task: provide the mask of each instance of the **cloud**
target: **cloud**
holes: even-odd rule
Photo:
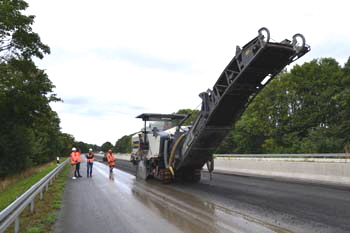
[[[92,117],[90,118],[101,117],[107,117],[119,115],[124,115],[137,114],[141,111],[143,111],[146,109],[142,106],[135,106],[126,102],[121,101],[117,102],[108,100],[97,100],[92,97],[68,97],[63,103],[59,103],[56,105],[61,105],[65,107],[61,111],[71,114],[75,114],[82,115],[86,116],[87,118]]]
[[[350,20],[346,1],[337,0],[319,2],[296,0],[291,4],[284,4],[277,0],[257,1],[232,1],[228,0],[206,1],[191,1],[179,0],[175,2],[158,0],[143,1],[139,0],[125,1],[113,0],[101,0],[97,3],[91,0],[50,0],[26,0],[29,4],[28,14],[36,15],[33,30],[39,34],[43,42],[50,46],[52,54],[37,62],[39,67],[45,70],[56,87],[55,91],[65,102],[52,104],[53,109],[58,112],[61,121],[62,131],[72,134],[78,140],[101,145],[106,141],[114,143],[119,138],[137,131],[142,127],[142,122],[134,117],[144,112],[153,113],[171,113],[184,108],[196,108],[201,101],[197,94],[212,87],[223,70],[235,54],[236,45],[243,46],[257,35],[261,26],[270,29],[272,41],[290,40],[295,33],[302,33],[312,50],[294,64],[300,64],[321,57],[333,57],[342,64],[346,61],[350,50],[350,32],[347,24]]]
[[[91,51],[96,54],[100,57],[106,60],[117,59],[125,61],[131,63],[136,66],[149,69],[162,69],[171,72],[191,72],[191,66],[193,64],[189,61],[181,60],[174,60],[167,58],[158,57],[148,53],[138,50],[125,48],[121,49],[99,48]]]
[[[88,103],[88,100],[86,98],[76,97],[74,98],[68,98],[64,101],[66,104],[73,105],[80,105]]]

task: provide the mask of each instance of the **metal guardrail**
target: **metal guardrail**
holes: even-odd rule
[[[350,154],[342,153],[324,153],[322,154],[214,154],[214,157],[234,157],[239,158],[237,157],[250,158],[345,158],[350,158]]]
[[[20,215],[26,207],[30,206],[30,212],[32,213],[34,210],[34,205],[36,196],[40,193],[40,201],[43,197],[43,190],[48,191],[48,187],[58,175],[59,173],[69,161],[69,159],[67,159],[48,174],[38,182],[32,186],[32,187],[19,197],[6,208],[0,212],[0,233],[2,233],[6,231],[10,225],[14,222],[14,232],[19,233],[20,219]]]

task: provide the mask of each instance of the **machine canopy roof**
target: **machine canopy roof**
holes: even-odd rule
[[[162,114],[148,113],[144,113],[140,115],[135,118],[140,118],[144,121],[170,121],[179,119],[180,120],[185,118],[186,116],[187,118],[187,114]]]

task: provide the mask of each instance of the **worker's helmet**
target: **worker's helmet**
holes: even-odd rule
[[[89,152],[92,152],[94,150],[91,148],[89,148]]]
[[[76,148],[74,147],[73,146],[72,151],[76,151]]]

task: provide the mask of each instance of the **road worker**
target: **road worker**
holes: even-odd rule
[[[70,160],[72,171],[72,179],[76,179],[75,172],[76,172],[77,156],[76,148],[74,147],[73,146],[72,151],[70,154]]]
[[[87,160],[87,177],[92,177],[92,171],[94,159],[94,155],[92,147],[91,149],[90,147],[89,152],[86,156]]]
[[[114,178],[113,177],[113,169],[115,166],[115,159],[111,149],[109,149],[107,153],[107,161],[109,166],[110,172],[110,179]]]
[[[82,160],[81,159],[81,153],[78,149],[76,152],[76,159],[77,163],[76,161],[75,177],[81,178],[82,176],[80,174],[80,164]]]

